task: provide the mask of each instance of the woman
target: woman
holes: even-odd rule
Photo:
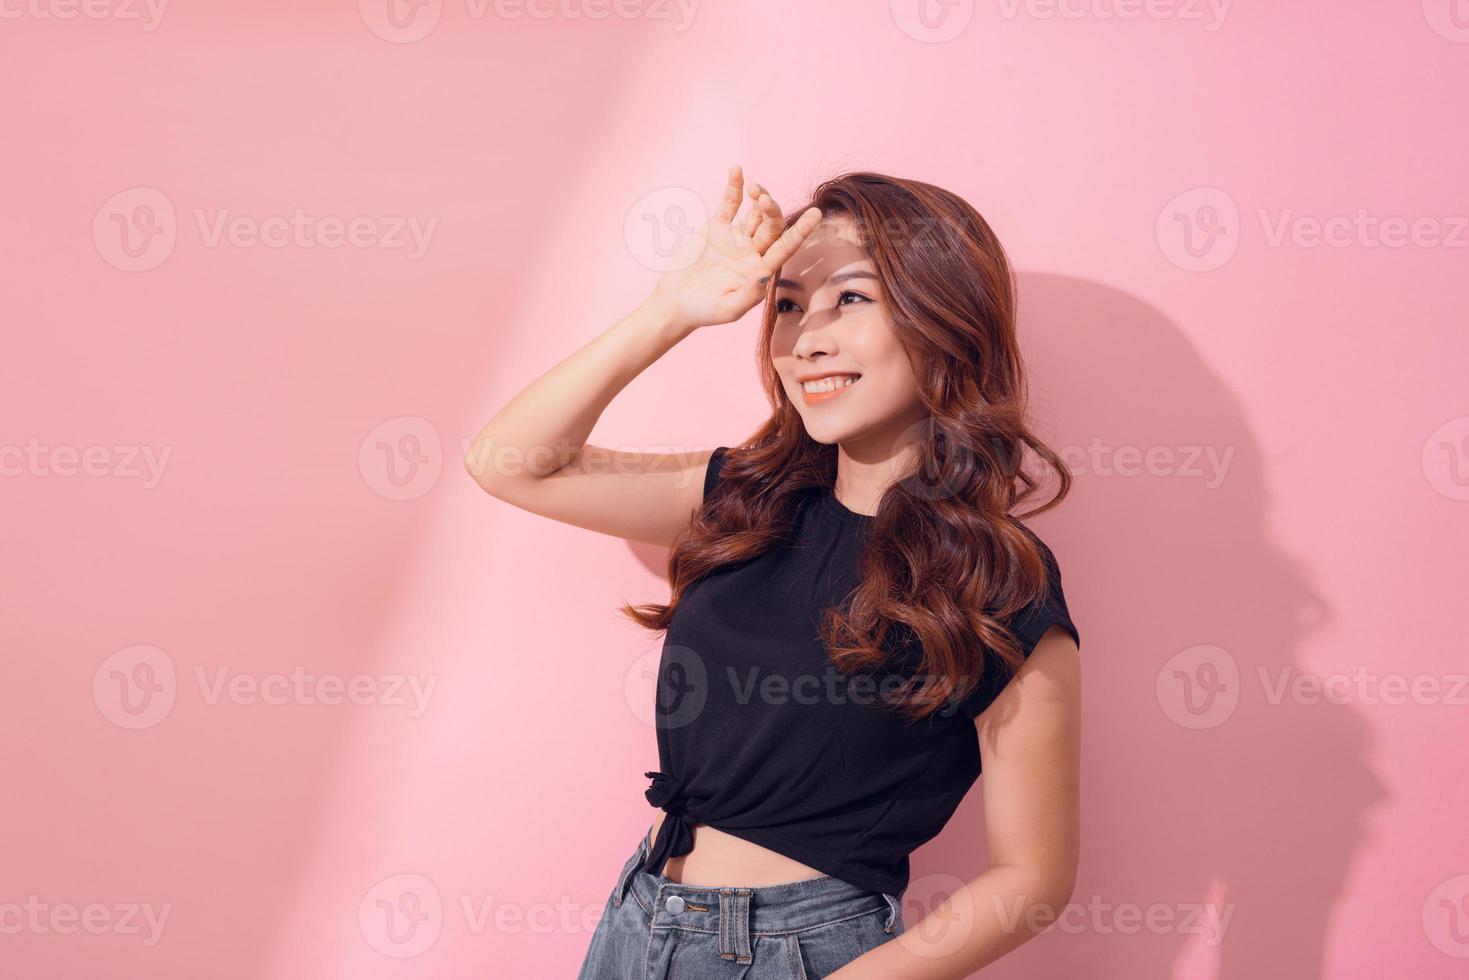
[[[519,393],[475,438],[466,465],[488,493],[532,512],[623,538],[670,546],[671,602],[623,608],[627,615],[664,635],[656,709],[660,770],[647,772],[654,821],[625,862],[585,956],[581,978],[960,978],[982,967],[1050,925],[1072,893],[1078,857],[1080,647],[1051,550],[1010,511],[1037,492],[1037,479],[1020,465],[1024,446],[1059,474],[1058,494],[1023,518],[1057,505],[1071,485],[1064,463],[1026,429],[1011,267],[987,223],[961,198],[922,182],[856,172],[826,181],[790,222],[758,184],[742,219],[743,174],[733,166],[719,210],[683,247],[644,304]],[[774,414],[744,443],[689,455],[609,451],[585,444],[596,419],[619,390],[694,329],[734,321],[765,300],[758,361]],[[908,854],[941,830],[981,771],[987,771],[984,810],[990,866],[905,931],[900,902],[909,882]]]

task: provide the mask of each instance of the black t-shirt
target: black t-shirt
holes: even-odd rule
[[[665,633],[655,704],[661,770],[650,772],[649,802],[668,813],[643,869],[661,875],[666,858],[690,852],[694,823],[712,826],[866,889],[900,895],[909,883],[909,853],[938,834],[981,772],[975,721],[1010,678],[987,662],[980,687],[962,701],[915,723],[882,703],[881,681],[845,675],[829,660],[819,633],[821,609],[839,604],[858,584],[858,560],[874,519],[844,507],[829,488],[818,488],[802,500],[792,532],[780,545],[756,557],[716,569],[688,587]],[[1050,625],[1060,624],[1080,643],[1067,609],[1054,556],[1041,542],[1051,584],[1048,595],[1027,607],[1010,622],[1027,657]],[[707,497],[717,483],[726,447],[717,448],[710,460],[703,493]]]

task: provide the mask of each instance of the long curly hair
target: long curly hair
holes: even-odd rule
[[[1056,507],[1070,490],[1072,476],[1060,457],[1030,432],[1025,421],[1027,390],[1017,341],[1015,285],[1011,265],[992,229],[975,209],[957,195],[927,183],[863,171],[842,174],[820,183],[808,202],[785,214],[787,226],[810,206],[850,217],[877,272],[893,331],[908,354],[928,418],[913,432],[918,464],[883,493],[859,567],[860,582],[843,606],[822,611],[821,634],[832,662],[844,673],[887,669],[917,648],[917,670],[891,693],[895,708],[918,720],[971,693],[986,670],[1015,671],[1025,659],[1007,621],[1048,590],[1048,551],[1020,520]],[[620,611],[651,630],[665,630],[688,587],[718,567],[752,558],[787,540],[804,497],[834,486],[838,448],[811,440],[773,365],[769,346],[776,319],[774,274],[767,287],[757,358],[772,414],[747,441],[728,449],[720,483],[704,502],[669,556],[670,602],[623,606]],[[1052,499],[1018,516],[1011,512],[1036,494],[1041,484],[1022,467],[1024,448],[1058,473],[1059,485]]]

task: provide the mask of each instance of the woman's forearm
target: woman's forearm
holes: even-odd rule
[[[961,980],[1011,951],[1057,921],[1070,897],[1069,889],[1050,883],[1030,869],[996,864],[935,906],[922,920],[907,927],[902,934],[874,948],[830,974],[830,980]]]
[[[579,452],[608,403],[626,386],[691,331],[673,318],[669,302],[655,294],[599,335],[555,365],[514,396],[474,437],[466,457],[466,467],[483,488],[509,480],[544,478],[564,466]]]

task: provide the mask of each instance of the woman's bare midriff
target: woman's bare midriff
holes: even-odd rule
[[[821,872],[774,851],[707,825],[695,824],[693,828],[694,844],[689,854],[668,858],[662,875],[672,881],[686,884],[720,886],[757,887],[788,883],[804,879],[822,876]],[[666,815],[665,810],[655,810],[655,816],[648,840],[650,849]]]

